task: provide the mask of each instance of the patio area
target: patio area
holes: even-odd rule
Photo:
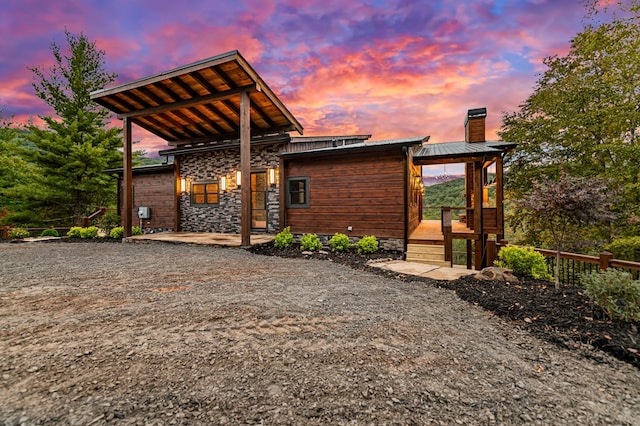
[[[237,234],[214,233],[196,232],[163,232],[126,237],[123,241],[126,242],[158,241],[179,243],[220,246],[235,247],[241,247],[241,235]],[[251,234],[251,245],[255,245],[272,242],[276,236],[267,234]]]

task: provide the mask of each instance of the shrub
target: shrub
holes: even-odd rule
[[[28,230],[21,228],[11,228],[9,232],[9,238],[16,239],[21,239],[30,237],[30,233]]]
[[[121,226],[116,227],[112,228],[109,234],[109,237],[115,239],[122,239],[124,234],[124,228]]]
[[[635,236],[633,237],[618,238],[604,247],[604,249],[612,253],[615,258],[631,261],[640,262],[640,236]]]
[[[495,266],[511,269],[514,274],[522,276],[531,277],[535,279],[542,279],[551,280],[551,275],[547,270],[544,256],[530,247],[519,247],[508,245],[501,249],[498,255],[499,259],[494,262]]]
[[[111,230],[116,227],[120,226],[120,218],[118,214],[115,210],[107,210],[101,218],[97,220],[97,225],[103,230],[104,230],[107,235],[109,235]]]
[[[110,234],[109,232],[109,237],[115,239],[122,239],[124,235],[124,229],[122,226],[118,226],[111,229]],[[143,234],[142,230],[139,227],[135,226],[133,227],[132,228],[132,235],[141,235]]]
[[[378,242],[375,236],[365,236],[359,240],[356,244],[356,246],[358,253],[363,254],[375,253],[378,249]]]
[[[40,235],[42,237],[48,237],[46,236],[55,237],[59,237],[59,234],[57,230],[52,228],[50,228],[42,231]]]
[[[348,236],[344,234],[340,233],[335,233],[329,241],[329,245],[332,251],[347,251],[350,247],[350,242]]]
[[[320,240],[316,234],[312,233],[313,234],[304,234],[301,239],[300,246],[301,250],[306,251],[314,251],[318,250],[322,248],[322,244]]]
[[[97,238],[99,229],[95,226],[89,226],[91,227],[81,228],[80,231],[80,237],[83,239],[92,239]]]
[[[640,280],[633,280],[631,274],[616,270],[610,269],[603,272],[582,275],[581,282],[586,288],[585,292],[588,297],[602,308],[611,319],[631,322],[640,320]]]
[[[81,236],[82,227],[74,226],[67,232],[67,236],[73,238],[80,238]]]
[[[286,248],[290,247],[293,243],[293,235],[291,234],[290,227],[286,227],[283,231],[280,232],[275,236],[274,245],[277,248]]]

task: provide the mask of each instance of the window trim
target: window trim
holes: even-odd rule
[[[288,177],[286,183],[286,208],[310,208],[310,190],[309,177]],[[291,194],[291,185],[293,181],[305,181],[305,203],[292,203]]]
[[[208,181],[195,181],[191,183],[190,188],[190,199],[192,207],[201,207],[218,206],[220,203],[220,190],[219,181],[215,180]],[[214,192],[208,193],[206,192],[206,186],[210,184],[215,184],[217,189],[216,195],[217,195],[217,203],[196,203],[195,198],[194,185],[205,185],[205,190],[204,194],[205,196],[205,200],[207,199],[207,195],[212,194]]]

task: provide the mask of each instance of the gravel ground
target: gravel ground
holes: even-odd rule
[[[427,283],[407,282],[325,261],[261,256],[239,249],[169,244],[28,243],[0,245],[0,419],[7,424],[429,424],[640,424],[640,370],[606,355],[599,359],[588,358],[538,339],[522,329],[457,298],[453,292]]]

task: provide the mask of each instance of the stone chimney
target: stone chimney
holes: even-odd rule
[[[485,121],[487,113],[487,108],[476,108],[468,110],[466,119],[465,120],[465,142],[471,143],[480,142],[486,142],[485,133]]]

